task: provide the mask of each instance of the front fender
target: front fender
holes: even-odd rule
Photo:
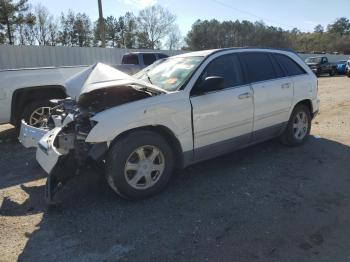
[[[89,143],[99,143],[106,142],[108,143],[112,141],[121,134],[132,129],[148,126],[162,126],[166,127],[173,132],[174,136],[178,139],[184,151],[192,150],[193,144],[192,139],[191,106],[188,98],[184,99],[179,94],[169,94],[138,101],[112,108],[97,114],[91,119],[97,123],[90,132],[85,141]],[[154,103],[149,103],[152,99]]]

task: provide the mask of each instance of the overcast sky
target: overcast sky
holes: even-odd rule
[[[250,0],[246,1],[238,0],[166,0],[102,0],[103,6],[104,16],[112,15],[117,17],[124,14],[128,11],[132,12],[136,15],[140,9],[155,4],[159,4],[167,8],[177,16],[177,22],[184,36],[189,31],[194,21],[198,19],[207,19],[230,20],[243,19],[252,21],[263,20],[267,25],[279,26],[285,29],[291,29],[297,27],[303,31],[313,31],[313,28],[318,24],[325,26],[335,20],[336,18],[344,16],[350,18],[350,0],[334,0],[330,1],[322,0]],[[70,8],[75,12],[85,12],[95,21],[98,17],[97,0],[28,0],[34,6],[39,3],[47,7],[51,13],[58,16],[62,12],[67,12]]]

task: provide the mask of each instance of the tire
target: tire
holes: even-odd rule
[[[290,146],[298,146],[304,144],[307,140],[309,136],[311,128],[311,113],[309,109],[306,105],[300,104],[295,107],[288,122],[287,126],[280,138],[280,141],[284,144]],[[303,124],[298,127],[295,127],[295,125],[299,125],[295,122],[298,121],[298,115],[300,116],[301,115],[305,116],[305,124],[303,120]],[[300,134],[303,136],[299,136],[299,134],[296,134],[298,130],[299,127],[304,130]],[[305,131],[303,127],[304,123],[306,129]]]
[[[330,76],[334,76],[336,73],[335,69],[332,69],[329,74]]]
[[[173,172],[174,162],[174,157],[172,149],[164,138],[157,133],[145,130],[133,132],[113,143],[106,159],[106,178],[108,183],[113,190],[123,198],[131,200],[135,200],[149,197],[157,193],[165,187],[169,180]],[[150,160],[155,149],[159,149],[159,154],[154,161]],[[153,166],[163,166],[162,171],[151,171]],[[146,165],[143,165],[139,152],[143,152]],[[138,166],[137,168],[128,170],[128,164]]]
[[[48,100],[43,100],[41,101],[32,101],[25,106],[17,122],[18,122],[18,126],[19,128],[21,124],[21,120],[24,119],[27,124],[37,127],[46,127],[47,125],[49,113],[45,113],[47,110],[46,108],[52,108],[52,103]],[[42,121],[38,121],[37,125],[33,119],[35,111],[40,112],[40,108],[45,108],[44,113],[43,118],[42,116]]]

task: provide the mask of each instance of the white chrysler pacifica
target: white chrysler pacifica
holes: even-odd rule
[[[167,184],[175,167],[180,168],[244,147],[279,136],[282,143],[293,146],[301,145],[306,141],[310,132],[312,118],[317,114],[319,107],[316,76],[297,54],[289,51],[273,49],[235,48],[188,53],[160,60],[132,77],[103,64],[97,64],[78,74],[66,82],[67,100],[56,101],[57,105],[51,111],[51,123],[48,129],[33,128],[22,121],[20,140],[25,147],[37,147],[37,160],[48,174],[47,187],[47,197],[50,201],[54,193],[75,174],[84,175],[82,167],[88,163],[100,163],[105,169],[105,175],[111,188],[122,197],[130,199],[139,199],[156,193]]]

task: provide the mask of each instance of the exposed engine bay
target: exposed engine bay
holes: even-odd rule
[[[145,87],[133,85],[127,86],[113,86],[101,89],[98,89],[82,95],[77,102],[71,99],[67,99],[59,101],[54,101],[58,104],[52,109],[51,124],[51,128],[62,126],[62,130],[58,134],[54,141],[55,148],[62,154],[59,158],[57,163],[50,173],[48,178],[46,198],[51,202],[55,193],[62,187],[75,175],[80,173],[86,165],[103,165],[103,158],[108,149],[107,143],[88,144],[85,141],[89,133],[96,123],[90,119],[96,114],[102,111],[124,104],[151,97],[157,94],[156,92],[149,92]],[[68,117],[72,117],[73,121],[64,126],[64,120]]]
[[[102,64],[97,64],[67,81],[65,85],[70,86],[70,90],[75,90],[69,98],[61,100],[51,100],[54,106],[51,110],[51,116],[46,130],[35,128],[28,125],[22,121],[21,133],[19,138],[22,144],[26,147],[38,147],[37,152],[37,158],[42,167],[48,174],[46,196],[48,202],[52,202],[54,194],[70,180],[75,175],[81,173],[81,171],[87,164],[98,165],[103,164],[104,156],[108,149],[107,142],[90,144],[85,141],[92,129],[97,123],[90,119],[99,113],[121,105],[152,97],[161,94],[165,92],[144,82],[130,77],[119,71]]]

